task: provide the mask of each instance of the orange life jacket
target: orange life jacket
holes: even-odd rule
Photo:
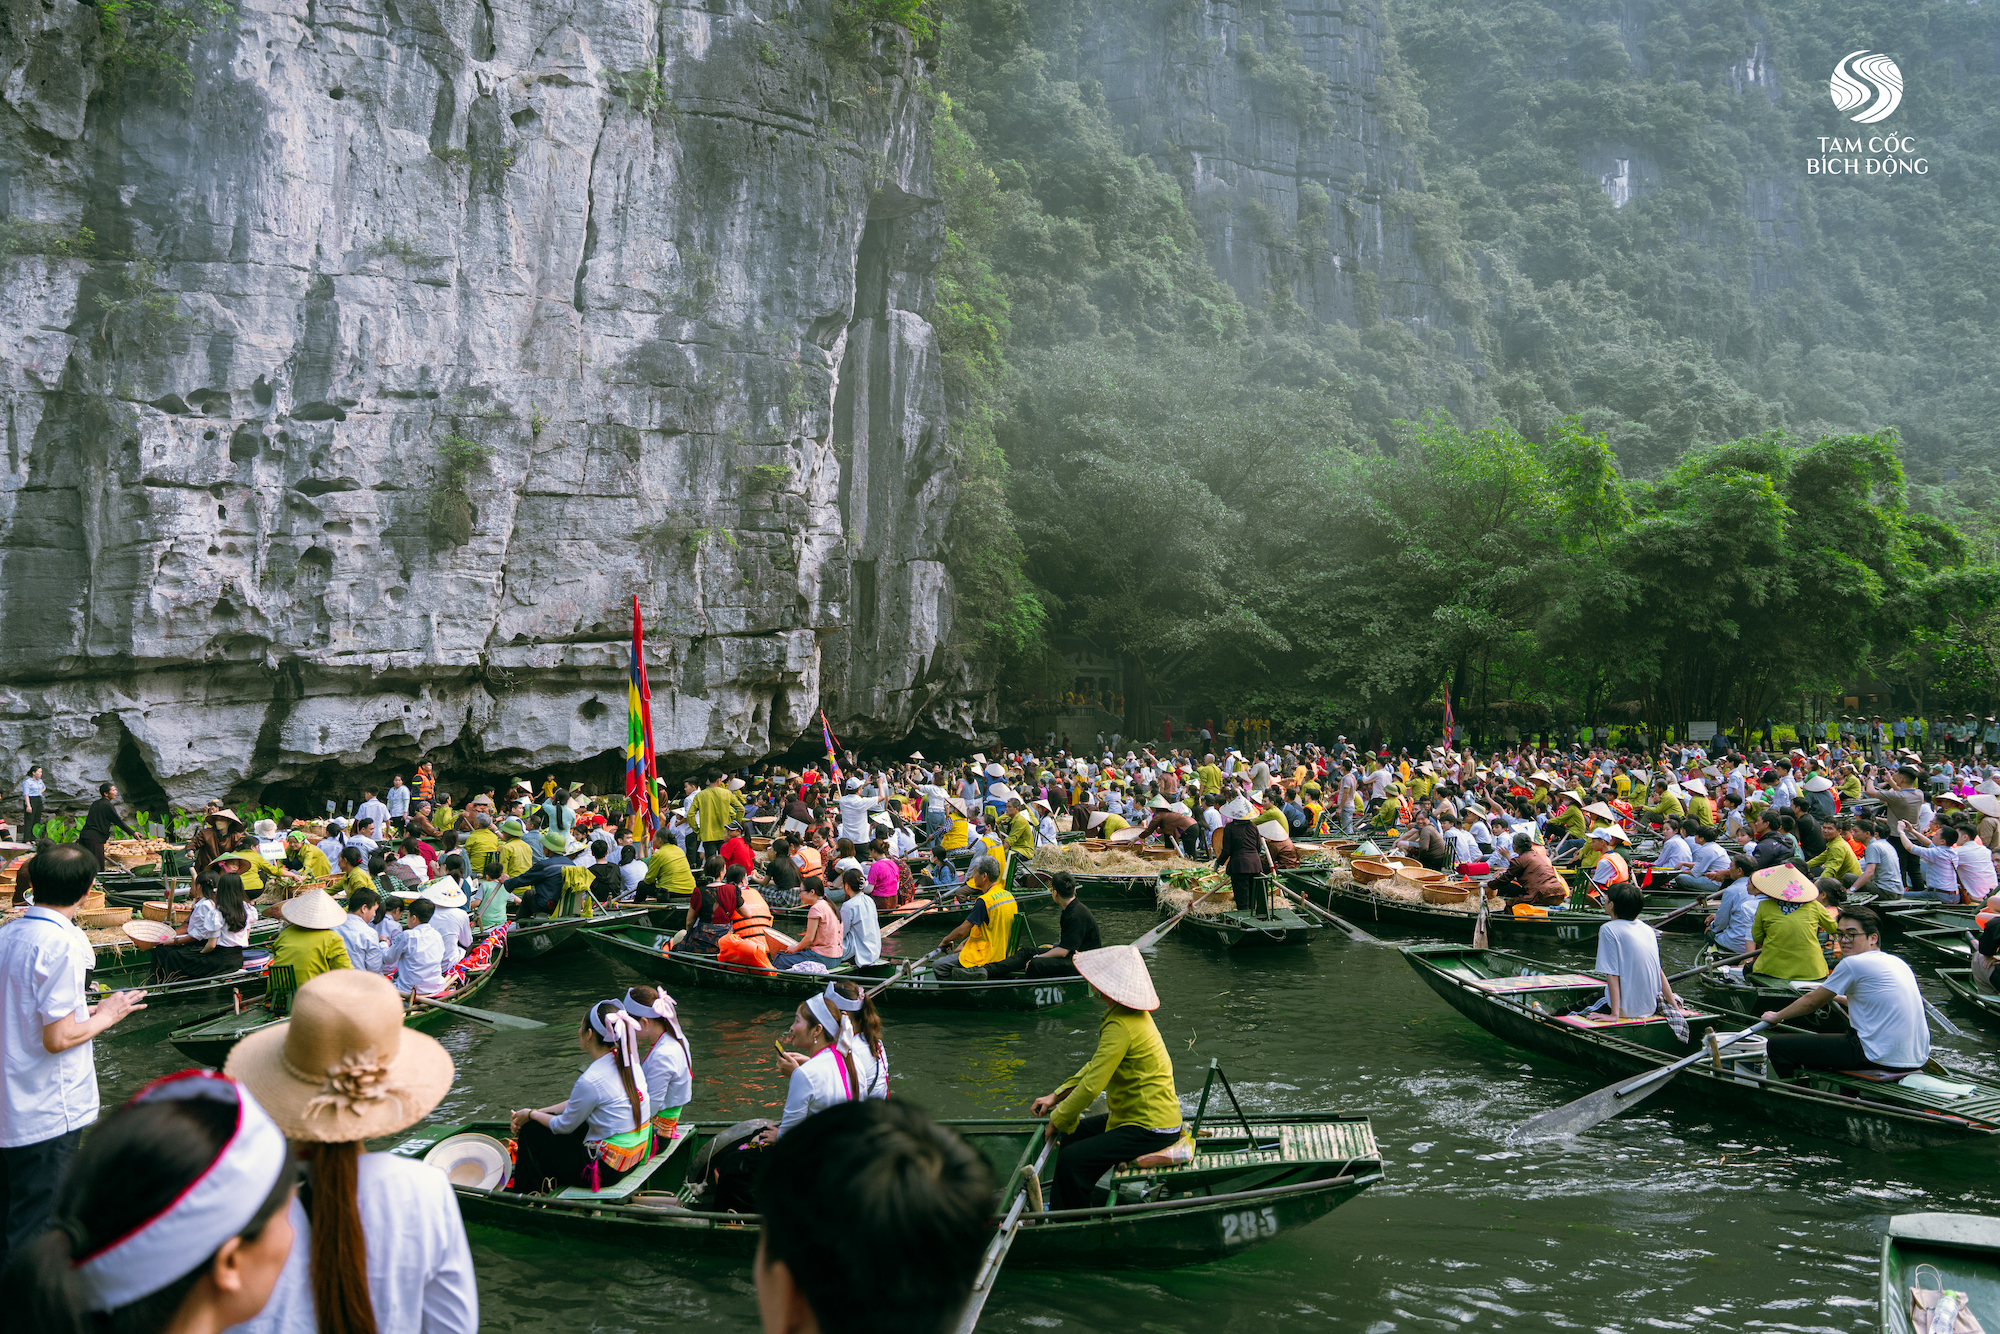
[[[1631,879],[1628,865],[1621,855],[1607,850],[1599,860],[1609,862],[1613,868],[1613,874],[1610,880],[1603,883],[1599,888],[1605,888]]]
[[[737,907],[732,923],[732,933],[746,940],[758,942],[761,950],[765,930],[773,925],[773,914],[757,889],[745,883],[737,886]]]
[[[762,939],[749,939],[732,932],[722,936],[718,943],[718,961],[725,965],[769,970],[772,966]]]

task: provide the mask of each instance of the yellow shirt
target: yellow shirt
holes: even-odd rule
[[[280,932],[271,946],[272,967],[287,966],[293,967],[295,984],[301,986],[322,973],[353,966],[337,931],[304,929],[288,924]]]
[[[699,837],[704,842],[718,842],[727,838],[727,825],[736,818],[736,811],[741,807],[735,796],[723,786],[710,786],[697,793],[693,801],[691,815]]]
[[[1613,776],[1613,783],[1618,793],[1621,798],[1629,798],[1632,786],[1632,781],[1629,776],[1621,772]]]
[[[533,850],[526,841],[518,838],[509,838],[500,845],[499,850],[502,861],[502,878],[510,879],[524,873],[532,866],[534,858]]]
[[[343,897],[355,890],[364,888],[372,890],[376,887],[372,879],[365,870],[357,867],[349,869],[328,891],[337,897]]]
[[[1170,1057],[1149,1012],[1134,1010],[1112,1003],[1100,1023],[1098,1048],[1084,1067],[1064,1083],[1068,1092],[1050,1118],[1059,1134],[1071,1132],[1099,1093],[1106,1094],[1109,1112],[1106,1130],[1130,1125],[1159,1130],[1175,1130],[1183,1124]]]
[[[253,897],[265,887],[265,874],[275,879],[279,876],[279,869],[274,867],[253,848],[245,847],[229,855],[245,858],[252,863],[252,867],[240,873],[243,887],[247,894]]]
[[[333,875],[333,869],[324,853],[315,844],[307,843],[301,849],[302,874],[310,878],[323,878]]]
[[[938,840],[939,850],[948,851],[963,849],[968,845],[970,826],[968,819],[952,810],[948,829]]]
[[[500,848],[499,837],[491,828],[474,831],[466,837],[462,849],[462,853],[468,874],[483,877],[487,856]]]
[[[1860,863],[1847,841],[1836,833],[1828,832],[1826,849],[1819,856],[1808,860],[1808,870],[1814,877],[1827,876],[1838,878],[1844,875],[1859,875],[1861,871]]]
[[[655,850],[648,860],[646,873],[641,885],[658,886],[673,894],[691,895],[696,887],[686,855],[679,846],[669,842]]]
[[[1036,824],[1024,813],[1015,813],[1007,819],[1006,843],[1011,851],[1033,854]]]
[[[1196,771],[1200,780],[1203,794],[1219,793],[1222,789],[1223,777],[1221,769],[1213,764],[1205,764]]]
[[[1107,814],[1106,818],[1100,825],[1096,833],[1098,837],[1108,839],[1110,835],[1129,826],[1129,822],[1119,815],[1115,814]]]

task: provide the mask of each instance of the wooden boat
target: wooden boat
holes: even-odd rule
[[[1955,998],[1980,1015],[1989,1025],[2000,1026],[2000,996],[1984,993],[1979,990],[1969,968],[1939,968],[1934,971]]]
[[[1974,929],[1975,910],[1969,907],[1961,909],[1944,905],[1933,899],[1919,898],[1878,899],[1874,904],[1881,921],[1885,941],[1893,941],[1910,932],[1921,930],[1956,929],[1963,931]]]
[[[1260,1117],[1203,1127],[1193,1162],[1165,1168],[1122,1167],[1112,1174],[1110,1202],[1090,1209],[1027,1211],[1006,1263],[1019,1267],[1055,1269],[1162,1269],[1234,1255],[1309,1224],[1383,1179],[1381,1156],[1367,1118],[1331,1115]],[[684,1123],[671,1149],[603,1192],[577,1187],[546,1196],[455,1186],[465,1221],[535,1236],[582,1237],[685,1255],[721,1257],[747,1270],[758,1245],[759,1217],[700,1210],[697,1184],[686,1177],[696,1153],[725,1126],[722,1122]],[[1043,1122],[1024,1119],[947,1122],[987,1157],[998,1182],[1013,1182],[1042,1146]],[[507,1123],[422,1124],[388,1152],[420,1160],[439,1139],[475,1131],[505,1141],[512,1135]]]
[[[1810,1071],[1791,1081],[1776,1079],[1731,1060],[1695,1063],[1670,1082],[1660,1096],[1697,1106],[1705,1117],[1718,1111],[1883,1152],[1897,1152],[1944,1146],[1991,1147],[2000,1143],[2000,1086],[1932,1060],[1923,1085],[1879,1080],[1852,1072]],[[1469,1019],[1511,1043],[1617,1078],[1661,1067],[1698,1049],[1705,1031],[1733,1031],[1741,1026],[1740,1017],[1701,1012],[1689,1017],[1690,1042],[1680,1042],[1664,1019],[1610,1019],[1569,1013],[1603,995],[1603,979],[1588,974],[1559,972],[1540,961],[1506,952],[1445,945],[1404,946],[1403,955],[1426,984]]]
[[[86,979],[98,995],[118,990],[141,989],[147,992],[145,1003],[148,1010],[158,1010],[170,1007],[196,1005],[212,1008],[231,1001],[237,993],[247,1000],[258,998],[265,993],[268,950],[246,950],[244,968],[220,975],[180,979],[165,983],[154,982],[150,952],[131,952],[115,967],[93,969]]]
[[[1308,944],[1327,927],[1320,919],[1303,915],[1287,904],[1273,902],[1269,916],[1261,918],[1248,911],[1231,909],[1211,914],[1192,913],[1183,920],[1179,929],[1185,935],[1199,943],[1233,949],[1245,949]]]
[[[285,1014],[272,1012],[270,994],[262,1000],[237,1012],[233,1008],[173,1030],[168,1039],[176,1049],[198,1065],[221,1069],[235,1043],[252,1033],[285,1020]],[[485,968],[468,975],[462,985],[436,998],[455,1004],[468,1004],[492,983],[506,955],[505,949],[494,949]],[[426,1031],[445,1026],[457,1017],[447,1011],[428,1007],[418,1003],[409,1010],[404,1026]]]
[[[1967,938],[1967,927],[1949,926],[1904,931],[1895,945],[1897,952],[1917,961],[1961,967],[1969,966],[1971,946]]]
[[[588,928],[654,924],[656,914],[685,916],[685,905],[638,905],[611,911],[598,911],[588,916],[572,914],[520,919],[506,937],[506,951],[517,963],[526,964],[586,948],[581,933]]]
[[[804,973],[723,965],[715,955],[667,948],[671,936],[648,927],[592,927],[581,935],[603,958],[626,965],[648,979],[670,987],[688,986],[788,998],[795,1003],[824,990],[829,979],[850,978],[866,986],[890,977],[897,970],[897,961],[887,959],[869,966],[834,965],[825,973]],[[988,981],[939,981],[926,970],[893,983],[875,998],[878,1004],[966,1010],[1033,1011],[1079,1002],[1090,997],[1090,986],[1079,977],[1045,978],[1016,978]]]
[[[878,909],[878,920],[885,925],[931,909],[939,902],[934,887],[920,887],[919,893],[928,896],[913,899],[909,904],[883,911]],[[802,907],[775,907],[771,910],[775,922],[786,934],[796,936],[808,917],[808,910]],[[1017,905],[1022,908],[1047,905],[1052,899],[1048,890],[1016,890],[1012,891]],[[958,901],[938,910],[940,922],[948,922],[953,911],[964,912],[975,896],[967,892]],[[683,904],[675,907],[672,922],[663,922],[657,914],[652,919],[653,925],[678,929],[683,925],[685,908]]]
[[[1469,939],[1478,914],[1458,908],[1387,898],[1350,883],[1336,883],[1324,872],[1315,870],[1279,871],[1278,876],[1285,887],[1369,930],[1379,925],[1420,932],[1436,937]],[[1488,912],[1488,940],[1524,945],[1559,946],[1594,949],[1598,929],[1606,919],[1601,909],[1595,907],[1552,911],[1545,916],[1517,917],[1496,906]],[[1643,913],[1640,921],[1657,921],[1659,914]]]
[[[96,884],[104,890],[106,903],[129,907],[138,907],[149,901],[157,901],[166,897],[167,885],[165,880],[155,877],[124,876],[107,873],[99,877]],[[185,895],[185,886],[181,886],[181,893]]]
[[[1966,1293],[1966,1305],[1984,1327],[2000,1313],[2000,1219],[1968,1214],[1925,1213],[1893,1216],[1883,1236],[1880,1264],[1879,1322],[1881,1334],[1913,1334],[1911,1288],[1943,1288]]]
[[[1785,982],[1732,971],[1715,970],[1687,980],[1706,1005],[1753,1022],[1766,1012],[1780,1010],[1819,985],[1812,981]],[[1823,1033],[1848,1032],[1849,1025],[1843,1011],[1837,1006],[1829,1005],[1795,1021],[1795,1026]]]

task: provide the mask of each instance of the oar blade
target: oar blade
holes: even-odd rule
[[[527,1031],[548,1027],[546,1023],[524,1017],[455,1004],[420,996],[418,998],[423,1004],[485,1024],[497,1030]]]
[[[1678,1070],[1662,1068],[1660,1075],[1635,1088],[1630,1087],[1633,1081],[1621,1081],[1572,1102],[1540,1114],[1519,1126],[1507,1138],[1512,1142],[1571,1137],[1585,1132],[1635,1106],[1669,1083]]]

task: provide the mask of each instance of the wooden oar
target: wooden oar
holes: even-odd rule
[[[910,922],[934,912],[950,906],[960,906],[961,896],[956,893],[946,895],[941,895],[928,906],[901,918],[880,932],[881,938],[887,939]]]
[[[928,954],[915,959],[908,960],[899,966],[896,971],[876,985],[866,990],[863,999],[870,999],[917,968],[934,960],[946,953],[946,947],[941,946]]]
[[[1656,931],[1683,915],[1718,899],[1724,891],[1718,891],[1714,894],[1697,900],[1674,911],[1659,919],[1651,924]]]
[[[1343,918],[1327,909],[1313,903],[1302,894],[1294,896],[1286,892],[1288,897],[1307,910],[1327,920],[1358,943],[1377,944],[1385,944],[1380,939],[1351,924]]]
[[[1606,1087],[1584,1097],[1535,1117],[1515,1130],[1508,1138],[1514,1141],[1542,1138],[1573,1136],[1582,1133],[1630,1108],[1665,1086],[1679,1072],[1711,1053],[1707,1046],[1668,1065]],[[1748,1028],[1718,1040],[1715,1051],[1769,1027],[1768,1023],[1760,1021]]]
[[[412,992],[412,1003],[417,1002],[470,1019],[496,1029],[507,1030],[529,1030],[547,1027],[545,1023],[518,1016],[464,1006],[438,1000]]]
[[[1143,951],[1155,944],[1191,913],[1197,905],[1219,894],[1229,891],[1230,887],[1224,886],[1207,892],[1191,900],[1188,906],[1166,922],[1150,930],[1132,943],[1133,947]]]
[[[1010,1206],[984,1256],[969,1298],[954,1329],[954,1334],[970,1334],[974,1330],[1006,1257],[1020,1228],[1020,1221],[1031,1192],[1039,1194],[1039,1177],[1054,1146],[1054,1140],[1046,1140],[1039,1156],[1026,1171]]]

